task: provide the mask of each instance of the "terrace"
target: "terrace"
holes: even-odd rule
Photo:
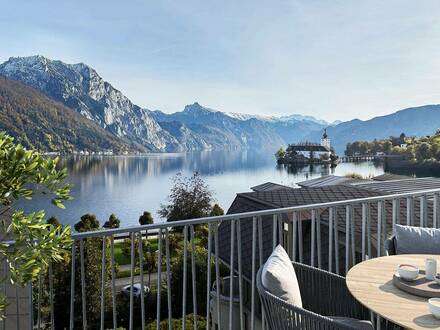
[[[40,281],[29,284],[26,289],[6,287],[9,300],[6,320],[0,324],[4,329],[61,329],[59,320],[64,319],[69,329],[88,328],[113,329],[120,327],[131,329],[147,328],[172,329],[179,325],[183,329],[197,328],[216,329],[262,329],[266,327],[256,286],[256,273],[275,247],[280,243],[288,252],[291,260],[306,264],[344,276],[352,266],[364,260],[385,255],[385,240],[391,235],[394,225],[399,223],[423,227],[440,227],[440,188],[428,189],[434,182],[417,185],[403,179],[400,184],[414,186],[411,191],[395,193],[397,182],[387,183],[388,192],[380,195],[353,199],[231,214],[220,216],[125,228],[78,233],[74,234],[69,267],[64,269],[66,287],[59,291],[59,279],[54,276],[56,265],[50,265],[48,273],[41,276]],[[129,237],[130,243],[129,285],[140,283],[142,288],[148,279],[144,269],[143,244],[138,244],[149,237],[157,242],[155,280],[148,292],[129,290],[125,306],[120,304],[121,295],[116,278],[115,243],[122,237]],[[89,272],[87,259],[88,246],[92,241],[99,250],[100,260],[96,260],[99,271],[99,292],[91,296],[87,287]],[[171,267],[178,256],[183,260],[181,269]],[[391,326],[377,318],[375,322],[377,328]],[[61,302],[66,305],[66,314],[57,315]],[[196,238],[201,227],[206,239],[201,241]],[[93,299],[97,309],[91,309],[86,306]],[[182,254],[176,254],[175,249],[182,249]],[[181,272],[178,277],[172,270]],[[376,189],[378,184],[374,183],[372,189]],[[207,265],[203,271],[201,264]]]

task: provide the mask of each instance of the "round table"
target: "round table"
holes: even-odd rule
[[[347,286],[352,295],[363,305],[375,313],[394,323],[409,329],[436,329],[440,328],[440,320],[436,319],[430,312],[428,304],[428,299],[409,294],[397,288],[393,284],[393,275],[396,271],[399,264],[406,263],[416,264],[421,269],[425,269],[425,258],[433,258],[438,260],[438,265],[440,265],[440,255],[398,255],[375,258],[360,263],[351,268],[347,274],[346,279]]]

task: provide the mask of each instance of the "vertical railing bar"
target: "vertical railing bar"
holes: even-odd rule
[[[259,260],[259,267],[261,268],[263,265],[264,260],[263,257],[263,235],[262,218],[261,215],[258,219],[258,236]],[[266,321],[265,316],[265,312],[263,308],[262,309],[262,329],[264,330],[265,328]],[[295,225],[294,223],[294,229],[295,227],[296,223]],[[294,218],[296,217],[294,214]]]
[[[386,200],[384,200],[382,204],[382,255],[386,254],[385,253],[385,244],[387,236],[387,227],[386,208]]]
[[[184,225],[184,241],[183,272],[183,291],[182,312],[182,330],[186,330],[186,299],[187,291],[186,293],[187,287],[187,253],[188,253],[187,249],[188,231],[188,227]]]
[[[313,209],[311,212],[311,259],[310,264],[313,268],[315,265],[315,255],[316,237],[315,239],[316,230],[315,225],[316,227],[316,210]]]
[[[240,325],[241,329],[245,329],[244,318],[243,294],[242,279],[242,260],[241,239],[241,225],[240,218],[237,222],[237,249],[238,267],[239,295],[239,299],[240,321]]]
[[[116,264],[115,266],[114,247],[114,237],[112,234],[110,242],[111,256],[111,271],[112,281],[111,285],[112,299],[112,314],[113,328],[116,329],[117,327],[117,320],[116,299],[116,283],[115,285],[116,277],[115,270]]]
[[[51,322],[50,320],[51,330],[53,330],[55,329],[54,318],[54,309],[53,290],[53,278],[52,263],[52,259],[49,263],[49,288],[50,312],[50,316]]]
[[[368,257],[371,258],[372,256],[372,251],[371,232],[371,205],[369,202],[367,205],[367,244],[368,250],[367,248],[368,253]]]
[[[346,219],[345,238],[345,272],[347,275],[349,268],[350,264],[349,260],[350,248],[350,215],[351,217],[350,210],[350,205],[346,205],[346,211],[345,209],[346,215]]]
[[[162,274],[162,229],[159,229],[157,234],[158,246],[157,267],[157,288],[156,313],[156,326],[158,330],[160,328],[161,312],[161,296]],[[194,239],[194,233],[192,233],[192,242]],[[147,238],[148,240],[148,235]]]
[[[302,220],[302,215],[300,211],[297,215],[298,215],[298,235],[299,253],[299,262],[302,263],[303,263],[303,239]]]
[[[277,216],[275,213],[273,216],[273,224],[272,241],[272,249],[274,250],[277,245]]]
[[[426,195],[424,195],[420,197],[420,227],[426,227],[428,226],[427,215],[427,199]]]
[[[206,326],[207,326],[206,330],[209,330],[210,320],[210,297],[211,277],[211,249],[212,249],[211,245],[212,235],[211,233],[212,227],[210,222],[208,225],[208,246],[207,267],[207,294],[206,298],[207,300],[206,305],[207,303],[206,316]]]
[[[296,261],[297,249],[297,214],[298,213],[294,212],[292,214],[292,261]],[[261,220],[260,221],[261,223]]]
[[[334,210],[331,206],[331,208],[329,208],[329,244],[328,251],[329,249],[328,260],[328,271],[331,272],[332,272],[332,268],[333,240],[333,222],[334,214],[333,216]]]
[[[338,220],[337,210],[335,207],[334,218],[334,233],[335,253],[335,266],[336,274],[338,274],[338,276],[340,272],[339,261],[339,239]]]
[[[101,319],[100,326],[101,330],[104,330],[104,324],[105,320],[104,316],[105,302],[105,289],[106,279],[105,281],[106,273],[105,265],[106,257],[106,248],[107,240],[106,236],[102,236],[102,253],[101,274]]]
[[[284,233],[283,235],[284,229],[284,223],[282,218],[282,214],[279,214],[278,217],[278,243],[284,247]]]
[[[71,265],[71,282],[70,295],[71,293],[70,300],[70,330],[74,330],[74,307],[75,287],[75,266],[76,246],[76,242],[74,241],[72,245],[72,250],[71,254],[72,258]]]
[[[352,261],[352,265],[355,265],[356,263],[356,253],[355,234],[355,218],[354,209],[352,206],[351,211],[351,217],[350,215],[351,221],[351,247]]]
[[[211,301],[210,297],[211,279],[211,238],[212,240],[211,233],[211,223],[208,223],[208,254],[207,263],[206,268],[207,266],[206,283],[206,330],[209,330],[210,316],[211,315],[210,310]]]
[[[81,285],[82,305],[82,319],[83,329],[86,330],[87,328],[87,316],[86,312],[87,308],[86,301],[86,294],[85,275],[84,254],[84,239],[80,239],[80,259],[81,279]]]
[[[250,329],[253,330],[255,329],[255,278],[256,264],[255,260],[256,254],[256,224],[257,218],[253,216],[252,223],[252,267],[251,265],[252,271],[251,293],[251,325]]]
[[[4,280],[2,290],[5,298],[7,295],[7,290],[6,285],[7,280],[5,278],[5,282]],[[6,259],[4,259],[4,268],[5,274],[7,277],[8,271],[8,264]],[[2,322],[2,326],[3,330],[6,330],[6,319],[4,319],[0,322]],[[51,262],[50,260],[49,267],[51,266]],[[53,326],[52,329],[53,330]],[[50,282],[50,279],[49,280]]]
[[[41,273],[38,277],[38,298],[37,309],[38,307],[37,314],[37,329],[40,330],[41,328],[41,309],[42,291],[42,280]],[[31,324],[33,324],[33,319],[31,319]],[[32,295],[30,297],[31,301],[32,299]],[[31,310],[30,310],[31,312],[33,311]],[[31,292],[32,293],[32,289]]]
[[[381,242],[382,236],[382,210],[383,212],[382,205],[382,201],[379,201],[377,204],[377,255],[379,258],[382,254],[382,246]]]
[[[133,329],[133,321],[134,315],[133,317],[134,307],[134,294],[133,290],[134,282],[134,274],[135,254],[135,245],[134,241],[135,241],[134,233],[130,234],[131,240],[131,246],[130,255],[131,259],[130,268],[130,293],[129,300],[130,298],[129,309],[129,330]]]
[[[167,294],[168,316],[168,330],[172,330],[172,311],[171,290],[171,271],[170,260],[169,239],[169,231],[167,227],[165,230],[166,237],[165,235],[166,253],[166,259],[167,281]],[[146,239],[148,239],[148,235],[146,235]]]
[[[195,257],[195,237],[194,226],[192,225],[190,226],[191,240],[191,254],[192,280],[193,304],[193,320],[194,326],[193,324],[194,330],[198,329],[197,328],[197,299],[196,278]]]
[[[33,285],[32,281],[29,281],[28,286],[28,304],[29,312],[28,316],[29,326],[29,330],[35,329],[34,328],[34,317],[33,298]]]
[[[214,237],[214,245],[216,257],[215,260],[216,282],[216,305],[217,321],[220,327],[220,279],[219,258],[219,254],[218,233],[218,224],[216,224],[215,232]]]
[[[19,330],[21,329],[20,325],[20,321],[19,312],[20,311],[19,306],[19,296],[18,285],[19,284],[15,283],[15,291],[16,309],[16,329]]]
[[[438,222],[439,212],[438,208],[439,202],[439,194],[437,193],[435,193],[433,199],[433,228],[437,228],[438,226]]]
[[[361,235],[361,239],[362,261],[364,261],[366,257],[366,236],[365,238],[366,233],[366,229],[367,211],[367,207],[366,203],[362,203],[362,222]]]
[[[144,277],[143,270],[144,272],[143,253],[143,236],[142,231],[139,231],[139,237],[138,248],[139,260],[140,282],[141,286],[140,290],[141,316],[141,325],[142,329],[145,329],[145,311],[144,290]],[[148,233],[146,230],[146,234],[145,236],[148,243]]]
[[[318,264],[318,268],[321,269],[322,269],[322,262],[321,235],[321,224],[320,215],[320,211],[318,208],[316,216],[317,240],[317,248]]]
[[[231,231],[230,252],[230,279],[229,302],[229,330],[233,330],[233,324],[232,320],[233,314],[233,287],[234,265],[234,251],[235,229],[235,220],[231,220]]]
[[[397,199],[393,199],[392,202],[392,229],[394,233],[396,222],[397,224],[397,204],[398,200]]]

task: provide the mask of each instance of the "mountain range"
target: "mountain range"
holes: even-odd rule
[[[279,146],[302,141],[318,141],[325,127],[337,152],[342,152],[347,142],[385,137],[403,132],[407,135],[419,135],[430,134],[440,126],[440,106],[434,105],[402,110],[390,115],[378,117],[365,121],[357,120],[330,123],[313,117],[296,114],[285,116],[265,116],[217,111],[203,106],[196,102],[186,106],[182,111],[169,114],[158,110],[154,111],[136,105],[89,66],[82,63],[70,64],[40,56],[13,57],[0,65],[1,82],[0,87],[0,105],[1,117],[0,128],[15,136],[28,145],[45,151],[96,150],[113,149],[117,151],[144,152],[178,152],[207,149],[229,149],[252,148],[273,150]],[[72,134],[66,139],[67,130]],[[88,139],[81,139],[85,133]],[[51,121],[57,124],[50,125]]]
[[[427,105],[416,107],[407,108],[388,115],[375,117],[371,119],[364,121],[356,119],[338,124],[327,128],[327,133],[331,139],[332,145],[338,153],[343,153],[348,142],[359,141],[370,141],[377,139],[386,138],[392,136],[399,136],[402,132],[409,136],[419,136],[430,135],[440,128],[440,105]],[[319,139],[320,134],[316,132],[311,132],[305,139],[312,140]]]

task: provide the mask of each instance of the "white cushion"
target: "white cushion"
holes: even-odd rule
[[[396,254],[431,254],[440,255],[440,229],[430,228],[426,228],[411,226],[407,226],[395,224]]]
[[[288,255],[282,246],[278,245],[267,260],[263,267],[262,274],[262,284],[269,292],[278,297],[291,304],[302,308],[302,301],[299,287],[295,271]]]

